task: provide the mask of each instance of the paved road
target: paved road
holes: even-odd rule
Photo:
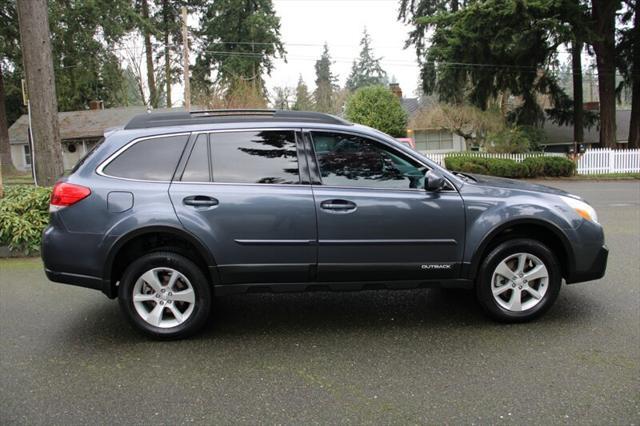
[[[539,322],[521,325],[499,325],[484,318],[469,293],[432,290],[335,294],[257,295],[227,297],[216,300],[214,318],[204,335],[188,341],[163,343],[146,340],[133,332],[120,315],[117,304],[90,290],[48,283],[37,260],[0,261],[0,424],[190,423],[227,424],[387,423],[514,424],[640,424],[640,184],[636,182],[545,182],[582,195],[595,204],[606,230],[611,253],[607,279],[563,288],[555,307]]]

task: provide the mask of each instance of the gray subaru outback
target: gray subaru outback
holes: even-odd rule
[[[595,209],[577,196],[549,187],[477,175],[452,173],[379,131],[321,113],[260,110],[223,111],[156,113],[135,116],[124,128],[113,131],[66,176],[55,185],[50,204],[50,223],[43,233],[42,255],[49,280],[101,290],[108,298],[117,298],[125,315],[136,328],[156,338],[179,338],[195,333],[206,323],[214,296],[257,291],[282,292],[317,290],[340,291],[434,287],[473,289],[487,314],[503,322],[523,322],[539,316],[555,302],[563,279],[569,284],[603,277],[608,253]]]

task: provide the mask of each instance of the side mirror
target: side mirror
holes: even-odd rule
[[[426,173],[425,182],[425,190],[436,192],[442,189],[445,185],[445,180],[442,176],[431,170]]]

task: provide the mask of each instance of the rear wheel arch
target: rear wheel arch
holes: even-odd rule
[[[484,258],[497,246],[506,240],[518,238],[523,238],[535,240],[540,242],[547,246],[559,259],[561,266],[562,277],[566,277],[574,268],[574,253],[568,238],[562,230],[553,224],[543,220],[537,219],[522,219],[520,220],[510,221],[495,228],[485,236],[473,256],[471,262],[468,275],[470,279],[476,279],[479,268]]]
[[[187,257],[200,267],[207,278],[212,282],[216,282],[218,278],[215,269],[216,263],[214,257],[202,242],[195,236],[182,229],[170,226],[154,226],[137,229],[122,236],[110,248],[103,272],[104,282],[108,287],[105,291],[109,297],[115,297],[117,293],[116,285],[127,266],[135,258],[154,251],[172,251]]]

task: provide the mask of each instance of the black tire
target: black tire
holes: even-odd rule
[[[149,336],[158,339],[180,339],[192,335],[201,329],[205,324],[210,315],[212,299],[212,289],[202,270],[193,262],[187,258],[179,254],[167,251],[153,252],[141,257],[130,264],[126,269],[121,279],[118,290],[119,304],[125,315],[135,328]],[[185,321],[173,327],[165,328],[152,325],[143,319],[135,308],[133,300],[133,293],[136,282],[143,274],[154,268],[170,268],[179,272],[187,278],[195,293],[193,310]]]
[[[562,281],[561,269],[556,257],[548,247],[535,240],[521,238],[504,241],[491,251],[482,262],[478,272],[476,284],[476,295],[479,302],[489,316],[501,322],[514,323],[530,321],[540,316],[550,308],[556,300],[559,293]],[[548,272],[548,282],[546,292],[536,305],[528,309],[518,312],[506,309],[496,301],[492,292],[492,277],[497,266],[504,260],[517,253],[527,253],[535,256],[542,261]]]

